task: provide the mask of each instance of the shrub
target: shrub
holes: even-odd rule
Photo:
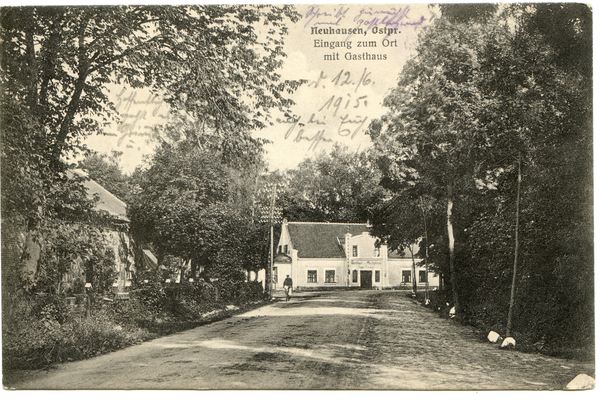
[[[9,333],[3,334],[3,369],[37,369],[46,367],[56,363],[83,359],[123,348],[132,344],[152,337],[149,333],[139,330],[125,330],[112,320],[110,314],[101,308],[97,308],[87,317],[78,316],[73,312],[62,324],[52,317],[53,313],[44,312],[52,308],[50,303],[47,307],[40,308],[43,319],[37,319],[32,316],[24,320],[22,325]]]
[[[230,282],[223,281],[217,285],[202,282],[177,284],[145,284],[130,293],[130,300],[118,300],[108,304],[96,303],[85,309],[81,307],[69,308],[62,297],[53,294],[22,299],[22,313],[19,318],[15,316],[10,321],[3,321],[3,369],[35,369],[47,367],[55,363],[84,359],[164,335],[195,327],[205,322],[204,313],[222,308],[230,302],[237,305],[265,299],[260,283]],[[223,295],[216,301],[217,290]]]

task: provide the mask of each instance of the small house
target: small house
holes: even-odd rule
[[[130,221],[127,215],[127,208],[126,204],[95,181],[88,178],[82,183],[86,189],[88,197],[98,199],[93,209],[98,212],[102,212],[106,217],[97,223],[101,225],[105,238],[113,250],[115,261],[116,279],[113,285],[113,290],[117,298],[127,298],[127,293],[132,281],[132,276],[135,271],[135,261],[133,249],[133,242],[130,235]],[[74,268],[65,276],[64,281],[71,281],[78,278],[83,278],[84,272],[81,261],[79,260],[74,262]],[[87,175],[83,170],[77,169],[69,170],[69,175],[74,175],[82,177],[87,177]]]

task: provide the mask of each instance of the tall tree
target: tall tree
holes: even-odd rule
[[[497,15],[466,23],[452,19],[461,13],[443,16],[421,36],[417,54],[403,70],[398,86],[385,101],[391,112],[372,125],[370,131],[378,151],[386,185],[398,195],[413,190],[438,200],[438,211],[443,199],[448,213],[438,215],[432,231],[440,233],[443,225],[454,230],[447,230],[445,256],[452,263],[451,235],[456,236],[455,274],[453,299],[458,295],[472,316],[505,325],[514,264],[515,202],[518,190],[519,163],[522,159],[522,184],[520,190],[519,254],[514,325],[514,332],[538,338],[568,339],[581,344],[587,337],[568,325],[590,328],[592,246],[591,187],[591,11],[584,5],[540,4],[503,7]]]
[[[308,158],[301,162],[297,168],[286,172],[285,176],[286,182],[285,189],[281,195],[281,204],[284,209],[284,215],[289,218],[302,221],[357,222],[366,222],[369,217],[369,207],[386,195],[385,190],[379,186],[380,175],[367,152],[356,153],[341,145],[335,145],[330,154],[322,153],[312,158]]]
[[[247,194],[253,190],[246,187],[252,180],[241,179],[239,171],[225,164],[220,154],[199,149],[196,143],[188,141],[180,141],[173,144],[164,142],[153,156],[147,169],[138,169],[133,178],[137,188],[129,209],[134,238],[141,244],[155,250],[160,261],[167,255],[179,257],[191,265],[190,278],[196,278],[202,269],[204,279],[224,276],[241,277],[240,272],[255,270],[262,266],[254,264],[264,255],[265,244],[260,227],[252,217],[252,205]]]
[[[106,84],[111,82],[128,84],[134,87],[149,87],[164,94],[164,99],[177,109],[183,109],[217,135],[231,135],[241,128],[261,128],[268,119],[269,110],[274,107],[285,108],[292,103],[281,94],[295,87],[296,82],[280,82],[276,69],[281,65],[283,36],[287,33],[286,20],[296,21],[298,16],[291,7],[225,5],[198,6],[104,6],[76,7],[5,7],[1,9],[2,65],[3,70],[2,83],[4,95],[22,101],[45,128],[44,133],[51,158],[56,162],[80,143],[82,137],[101,130],[101,125],[116,112],[109,100]]]
[[[291,6],[198,5],[186,6],[3,7],[0,11],[0,64],[3,72],[0,77],[1,96],[0,113],[2,120],[2,204],[3,230],[38,232],[60,210],[80,210],[88,201],[80,184],[76,192],[65,173],[70,157],[85,148],[81,139],[93,133],[101,133],[104,124],[117,117],[114,105],[109,101],[108,83],[149,88],[162,96],[180,120],[197,128],[191,132],[198,146],[209,139],[223,157],[242,152],[251,146],[259,154],[262,143],[250,137],[250,130],[263,127],[270,122],[269,111],[274,108],[287,109],[292,103],[284,96],[297,87],[298,82],[281,80],[277,72],[285,55],[282,50],[283,40],[287,32],[286,24],[296,22],[298,15]],[[16,228],[9,230],[7,217],[14,221]]]
[[[478,124],[478,119],[488,106],[478,85],[482,78],[479,73],[480,63],[478,55],[484,45],[484,38],[490,34],[485,23],[474,21],[467,23],[453,23],[442,17],[421,38],[416,57],[408,61],[400,77],[398,85],[383,102],[391,111],[371,126],[370,133],[382,158],[380,162],[386,177],[384,181],[390,188],[402,192],[415,185],[418,194],[427,194],[445,203],[446,251],[448,272],[450,278],[453,304],[460,314],[456,266],[455,237],[456,207],[461,198],[475,188],[475,179],[482,167],[487,145],[485,125]],[[421,220],[415,204],[413,216],[414,221]]]

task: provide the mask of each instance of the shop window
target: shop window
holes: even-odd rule
[[[352,281],[353,283],[357,283],[358,281],[358,272],[357,270],[353,270],[352,273]]]
[[[410,283],[411,281],[411,271],[409,270],[403,270],[402,273],[402,282],[405,283]]]
[[[317,271],[315,270],[308,270],[307,275],[307,282],[310,283],[317,283]]]
[[[379,270],[375,270],[375,272],[374,281],[377,283],[381,282],[380,281],[380,272]]]

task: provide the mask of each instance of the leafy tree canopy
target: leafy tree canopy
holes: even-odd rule
[[[416,225],[422,218],[417,202],[425,196],[432,200],[428,228],[434,260],[453,280],[453,301],[457,306],[459,298],[473,314],[487,308],[478,318],[487,319],[496,314],[506,316],[514,250],[517,161],[522,159],[523,173],[520,211],[517,298],[518,312],[515,327],[531,336],[543,336],[546,329],[557,342],[567,331],[571,342],[581,344],[590,338],[569,328],[574,324],[591,329],[594,315],[584,311],[593,298],[592,273],[593,238],[591,208],[592,201],[591,14],[589,7],[579,4],[537,4],[502,7],[496,15],[471,19],[469,6],[465,6],[465,19],[460,18],[461,6],[443,10],[442,17],[421,36],[415,57],[408,61],[395,88],[384,102],[390,111],[370,126],[385,186],[394,192],[394,200],[375,207],[377,230],[399,243],[405,237],[393,227],[411,219]],[[446,263],[452,271],[452,241],[456,239],[455,272],[444,269]],[[544,316],[531,312],[542,307]],[[529,327],[534,320],[537,328]]]
[[[379,186],[380,174],[373,164],[371,158],[367,152],[356,153],[341,145],[335,145],[330,154],[322,153],[313,158],[307,158],[295,169],[287,171],[284,175],[285,185],[277,205],[283,206],[284,214],[287,218],[298,221],[359,222],[365,223],[369,217],[368,207],[386,195],[385,190]]]
[[[160,259],[169,255],[182,258],[186,263],[191,262],[190,277],[195,278],[200,266],[204,269],[204,278],[226,276],[236,271],[256,270],[264,260],[265,244],[261,229],[252,218],[251,204],[247,200],[253,189],[245,187],[254,181],[244,179],[238,170],[224,164],[220,154],[201,150],[195,142],[180,141],[172,144],[163,142],[150,161],[149,168],[137,170],[133,177],[135,189],[129,211],[134,238],[142,245],[151,247]]]
[[[290,6],[227,6],[205,5],[196,6],[4,7],[1,12],[2,62],[4,95],[21,101],[45,128],[46,141],[52,156],[57,159],[78,144],[81,137],[100,130],[102,125],[115,113],[114,105],[109,102],[106,83],[128,84],[133,87],[149,87],[164,94],[164,98],[173,108],[184,110],[213,131],[222,135],[242,129],[263,127],[272,107],[288,107],[291,103],[283,94],[297,86],[295,82],[280,82],[276,69],[281,66],[283,37],[287,32],[285,21],[295,22],[299,17]]]

